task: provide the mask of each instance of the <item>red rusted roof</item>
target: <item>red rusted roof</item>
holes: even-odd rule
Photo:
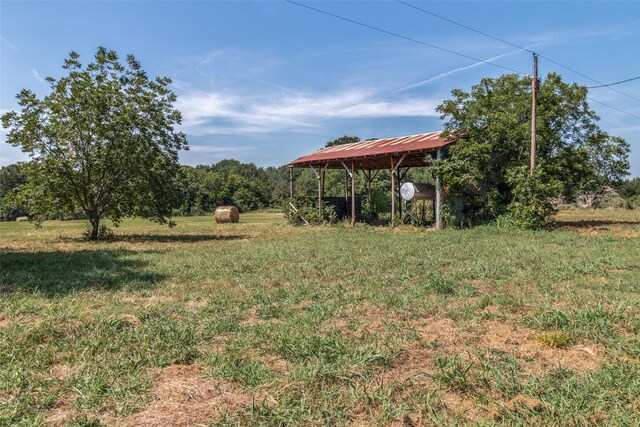
[[[402,166],[423,166],[425,156],[430,153],[434,153],[437,149],[453,142],[452,137],[446,138],[442,137],[440,132],[431,132],[423,134],[366,141],[323,148],[311,154],[298,158],[288,164],[292,166],[300,166],[315,165],[332,168],[342,168],[342,162],[352,162],[360,169],[364,168],[371,169],[381,169],[390,167],[390,159],[405,156]]]

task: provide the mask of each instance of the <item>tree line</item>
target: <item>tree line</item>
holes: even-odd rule
[[[210,214],[219,205],[236,205],[242,211],[281,206],[288,197],[288,167],[263,167],[227,159],[211,165],[191,167],[179,164],[179,151],[188,149],[187,136],[179,130],[182,114],[174,107],[177,97],[170,89],[170,77],[149,77],[131,54],[121,61],[116,52],[99,46],[90,63],[84,65],[75,51],[63,62],[64,75],[58,79],[46,77],[51,89],[42,99],[26,88],[17,94],[19,109],[3,114],[2,125],[7,131],[7,142],[29,154],[30,161],[0,169],[0,218],[9,219],[26,214],[38,224],[49,218],[87,218],[90,224],[88,238],[95,240],[108,231],[102,221],[106,219],[117,225],[124,217],[138,217],[173,226],[173,216]],[[412,170],[406,179],[429,183],[436,174],[443,179],[445,221],[451,225],[472,225],[504,218],[524,228],[540,228],[549,223],[558,200],[572,201],[581,191],[594,193],[605,187],[617,187],[629,198],[636,197],[637,181],[625,181],[629,168],[630,145],[625,139],[605,133],[598,125],[599,118],[587,101],[588,88],[563,81],[560,75],[550,72],[540,83],[537,114],[538,164],[532,175],[528,172],[531,88],[530,79],[513,74],[483,79],[468,91],[456,89],[437,108],[444,123],[445,134],[454,135],[457,142],[446,147],[443,160],[428,160],[426,168]],[[373,183],[372,196],[365,209],[373,220],[379,212],[388,212],[390,203],[390,171],[380,171]],[[309,169],[296,169],[296,195],[313,211],[318,181]],[[342,196],[345,188],[345,171],[328,171],[324,193],[328,196]],[[325,144],[329,146],[360,141],[359,137],[346,135]],[[364,177],[357,177],[357,193],[365,193]]]

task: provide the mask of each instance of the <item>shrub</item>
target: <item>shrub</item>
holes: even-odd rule
[[[535,173],[532,177],[529,173],[527,167],[522,167],[511,170],[508,176],[509,183],[512,187],[512,201],[508,207],[509,214],[516,226],[526,229],[539,229],[548,225],[555,210],[552,199],[558,195],[560,191],[560,183],[556,180],[552,178],[547,178],[543,173]]]

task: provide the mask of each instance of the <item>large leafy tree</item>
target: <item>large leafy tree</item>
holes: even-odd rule
[[[436,167],[443,177],[457,205],[466,207],[457,210],[458,220],[471,222],[493,218],[507,211],[509,205],[525,193],[530,200],[536,199],[534,187],[544,189],[542,197],[557,196],[574,197],[577,192],[620,182],[628,172],[629,144],[622,138],[610,136],[597,125],[598,117],[588,105],[586,87],[564,82],[558,74],[551,73],[540,84],[537,113],[537,165],[535,182],[525,182],[527,174],[521,173],[529,162],[530,151],[531,97],[531,82],[529,78],[512,75],[483,79],[468,92],[459,89],[452,91],[452,98],[443,102],[437,109],[445,121],[445,129],[458,137],[457,143],[449,146],[447,159]],[[529,189],[516,188],[519,184]]]
[[[181,114],[173,106],[176,96],[167,88],[171,81],[168,77],[149,78],[133,55],[127,55],[125,63],[121,63],[116,52],[99,47],[92,62],[83,67],[76,52],[71,52],[63,67],[68,73],[60,79],[46,78],[50,85],[50,93],[40,100],[32,91],[23,90],[17,96],[21,110],[7,113],[2,118],[3,127],[8,128],[7,142],[30,154],[31,160],[28,165],[29,182],[21,191],[22,199],[28,203],[30,212],[40,222],[53,212],[83,212],[91,224],[90,239],[98,239],[101,221],[106,218],[117,224],[124,216],[137,216],[172,225],[171,212],[177,201],[176,180],[179,150],[188,148],[185,134],[175,130],[181,121]]]

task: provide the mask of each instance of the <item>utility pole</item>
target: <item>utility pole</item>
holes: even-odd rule
[[[532,106],[531,129],[531,151],[530,166],[530,175],[533,176],[534,171],[536,164],[536,115],[537,93],[539,88],[538,75],[538,55],[535,53],[533,53],[533,67],[532,90]]]

